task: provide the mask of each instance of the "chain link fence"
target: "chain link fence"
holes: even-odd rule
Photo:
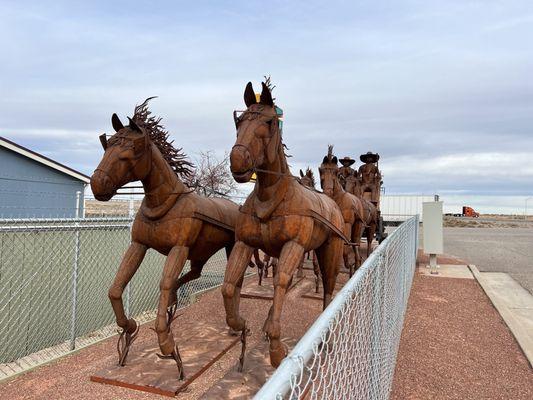
[[[133,217],[120,218],[38,219],[0,219],[0,380],[18,373],[115,334],[117,329],[113,312],[108,300],[107,292],[130,241],[130,229]],[[142,323],[154,319],[159,293],[159,285],[165,258],[153,250],[149,250],[142,264],[123,295],[126,312]],[[188,305],[195,294],[220,285],[223,280],[226,263],[226,252],[222,250],[213,256],[203,269],[202,277],[183,286],[180,290],[178,300],[181,307]],[[188,261],[183,273],[190,269]]]
[[[413,217],[402,224],[376,249],[357,272],[336,296],[328,307],[319,317],[254,398],[264,400],[271,399],[388,399],[390,393],[407,302],[415,269],[419,222],[418,217]]]

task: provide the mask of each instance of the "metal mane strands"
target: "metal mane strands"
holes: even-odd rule
[[[157,147],[167,162],[178,176],[186,178],[190,178],[193,174],[194,165],[188,160],[186,154],[182,152],[182,148],[175,148],[172,141],[168,141],[169,136],[168,132],[161,123],[162,118],[151,116],[151,112],[148,108],[148,102],[157,96],[147,98],[142,104],[135,107],[132,119],[135,123],[145,130],[151,140]]]
[[[316,187],[316,182],[313,171],[309,168],[311,167],[307,167],[305,174],[311,181],[313,187]]]

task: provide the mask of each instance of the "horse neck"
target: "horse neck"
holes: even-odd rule
[[[341,196],[346,192],[340,183],[337,177],[334,179],[333,188],[333,195],[334,199],[335,199]]]
[[[276,194],[268,190],[275,185],[282,179],[287,178],[282,175],[287,175],[289,170],[285,155],[283,149],[283,145],[280,140],[277,157],[275,158],[274,162],[270,163],[267,161],[258,168],[269,172],[265,172],[257,171],[257,181],[256,185],[258,196],[260,200],[266,200]]]
[[[150,170],[146,177],[141,180],[144,188],[146,205],[150,208],[154,208],[159,206],[165,202],[171,195],[180,194],[185,191],[185,186],[178,177],[164,158],[156,146],[152,144],[150,147],[151,155],[151,163]]]

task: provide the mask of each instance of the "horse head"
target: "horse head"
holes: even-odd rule
[[[324,193],[330,197],[333,197],[334,192],[337,185],[340,185],[338,181],[338,161],[337,157],[332,154],[333,146],[329,144],[328,149],[328,154],[324,158],[322,163],[319,168],[321,188],[323,189]]]
[[[151,153],[150,148],[151,143],[148,134],[129,117],[129,125],[124,126],[117,115],[113,113],[112,120],[112,126],[116,132],[108,141],[105,134],[99,137],[105,152],[98,166],[92,176],[90,182],[92,191],[96,199],[102,201],[108,201],[114,196],[119,188],[129,182],[140,180],[146,177],[150,170],[151,161],[150,156]]]
[[[235,180],[240,183],[248,182],[256,168],[265,168],[276,161],[281,143],[281,136],[279,126],[279,119],[268,84],[262,83],[262,92],[258,102],[250,81],[245,88],[244,99],[247,109],[239,115],[237,111],[233,112],[237,131],[237,138],[230,154],[230,169]]]

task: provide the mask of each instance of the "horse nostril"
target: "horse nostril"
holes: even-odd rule
[[[230,154],[230,168],[232,172],[240,172],[251,168],[251,156],[246,148],[238,146],[240,147],[234,147]]]

